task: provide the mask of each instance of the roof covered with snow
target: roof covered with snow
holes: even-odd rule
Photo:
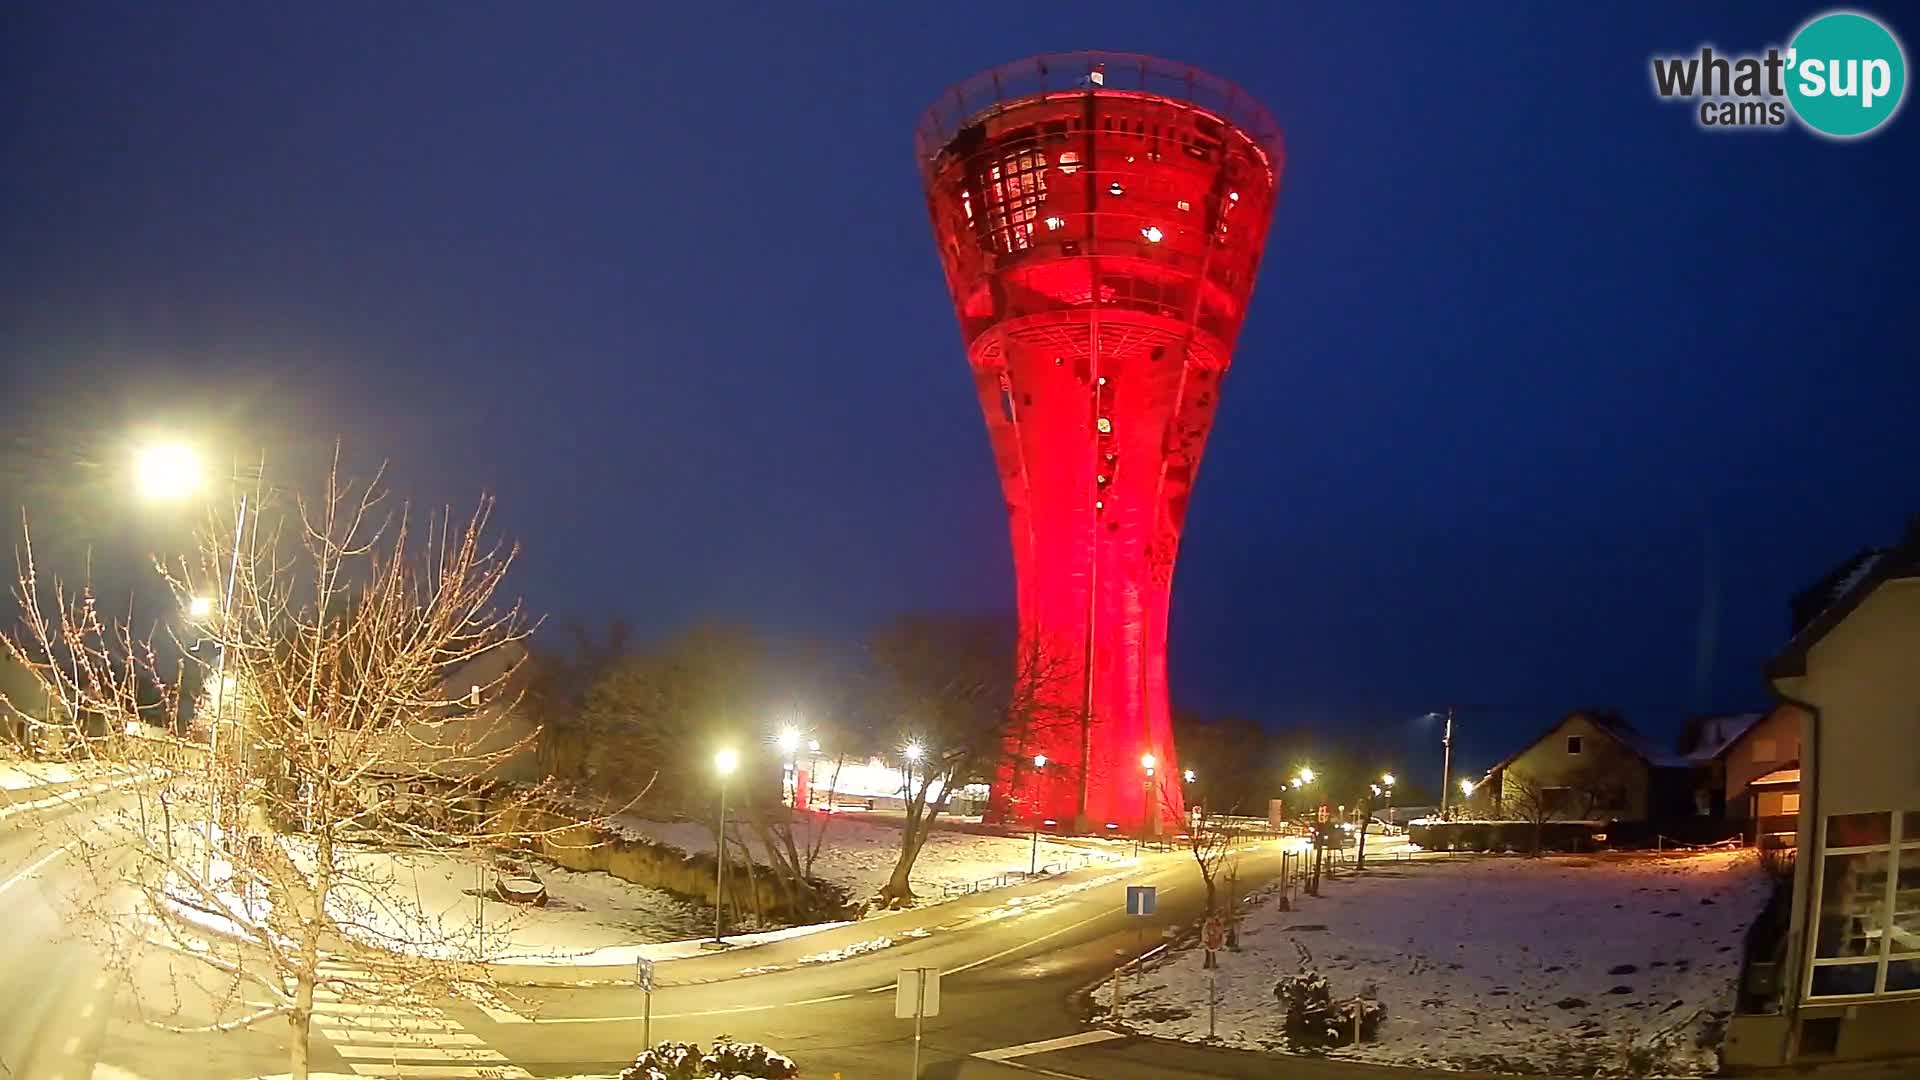
[[[1808,651],[1850,615],[1883,582],[1920,576],[1920,515],[1910,521],[1905,537],[1894,547],[1859,552],[1794,599],[1795,632],[1788,644],[1767,664],[1766,675],[1775,680],[1804,676]]]
[[[1689,722],[1687,734],[1690,746],[1683,742],[1685,756],[1693,763],[1705,763],[1718,759],[1736,742],[1766,717],[1765,713],[1753,712],[1711,715],[1698,717]]]

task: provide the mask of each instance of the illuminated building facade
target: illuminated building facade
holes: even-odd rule
[[[1190,493],[1262,254],[1282,163],[1280,131],[1263,108],[1232,85],[1188,67],[1138,55],[1080,53],[1035,58],[983,73],[950,90],[923,116],[915,138],[935,236],[989,432],[1010,520],[1022,640],[1071,669],[1056,694],[1083,721],[1051,727],[1013,752],[993,787],[993,813],[1005,821],[1052,819],[1098,830],[1110,823],[1131,831],[1178,819],[1184,804],[1170,728],[1165,667],[1170,588]]]

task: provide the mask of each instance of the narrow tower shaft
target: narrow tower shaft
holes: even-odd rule
[[[1054,673],[1044,691],[1072,721],[1020,732],[994,787],[993,812],[1004,820],[1052,819],[1148,830],[1180,815],[1183,802],[1170,728],[1165,663],[1170,587],[1189,496],[1264,245],[1280,164],[1279,134],[1265,111],[1228,84],[1183,66],[1136,56],[1073,54],[1026,61],[978,76],[947,94],[923,118],[917,138],[935,236],[962,329],[1009,513],[1023,644]],[[1032,755],[1045,755],[1048,768],[1028,768]]]

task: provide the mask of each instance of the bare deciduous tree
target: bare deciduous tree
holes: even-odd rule
[[[518,603],[504,603],[500,588],[518,549],[491,539],[488,499],[463,521],[433,513],[421,527],[404,506],[388,506],[378,473],[365,484],[343,480],[337,458],[316,498],[208,524],[194,554],[158,566],[182,611],[199,611],[199,647],[187,647],[184,633],[138,637],[130,620],[103,621],[87,593],[74,603],[57,583],[43,587],[26,542],[17,591],[24,625],[3,646],[70,715],[90,753],[135,764],[140,780],[93,808],[67,845],[94,885],[76,904],[82,930],[108,948],[120,970],[166,962],[172,977],[197,983],[209,1004],[198,1028],[228,1029],[282,1016],[291,1024],[291,1074],[306,1077],[316,991],[350,1002],[416,1002],[484,983],[490,926],[421,904],[416,888],[421,866],[466,866],[482,892],[491,851],[558,836],[566,827],[540,787],[508,785],[505,773],[534,746],[538,733],[513,710],[529,624]],[[164,733],[146,721],[178,714],[181,677],[164,677],[198,667],[205,744]]]
[[[1543,849],[1546,823],[1561,818],[1564,811],[1563,801],[1567,788],[1545,785],[1536,777],[1508,769],[1504,774],[1500,795],[1502,811],[1512,819],[1528,823],[1531,827],[1530,855],[1538,857]]]
[[[889,907],[907,904],[914,898],[910,880],[913,865],[950,793],[957,787],[1029,760],[1034,745],[1045,745],[1054,731],[1068,727],[1078,730],[1078,712],[1057,703],[1072,699],[1065,684],[1070,676],[1069,666],[1034,641],[1015,641],[1004,619],[911,616],[898,619],[874,639],[873,653],[882,677],[880,712],[899,724],[898,741],[918,747],[919,760],[911,762],[904,791],[905,819],[900,856],[878,899]]]

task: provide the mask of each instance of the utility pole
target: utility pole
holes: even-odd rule
[[[1450,772],[1452,733],[1455,707],[1449,706],[1446,712],[1443,739],[1443,776],[1440,794],[1441,819],[1446,820],[1452,786]]]

